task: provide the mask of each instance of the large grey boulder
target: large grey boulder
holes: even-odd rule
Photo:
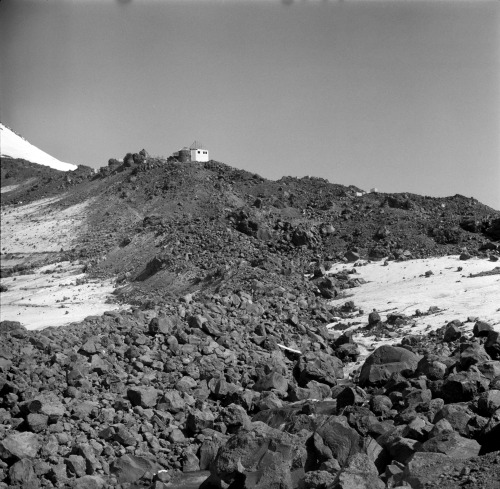
[[[339,475],[336,487],[339,489],[383,489],[386,487],[383,481],[378,476],[378,471],[375,465],[366,454],[358,453],[350,458],[346,467]]]
[[[359,382],[362,387],[366,385],[382,385],[388,380],[393,373],[413,373],[416,369],[421,357],[404,348],[387,345],[383,345],[375,350],[365,361],[361,369]]]
[[[111,464],[110,469],[117,479],[119,484],[129,483],[133,483],[139,480],[142,476],[148,472],[153,473],[157,472],[161,467],[157,465],[154,461],[148,458],[135,456],[130,454],[126,454],[117,459]]]
[[[341,360],[335,356],[327,354],[323,352],[311,352],[301,356],[294,368],[293,373],[300,387],[306,387],[310,381],[314,381],[331,386],[337,385],[337,379],[343,378],[343,364]]]
[[[489,380],[478,371],[468,370],[449,375],[444,382],[441,389],[441,396],[445,401],[447,403],[454,403],[470,401],[479,393],[489,388]]]
[[[127,394],[128,398],[131,402],[133,406],[140,406],[144,408],[150,408],[155,407],[158,399],[159,391],[152,387],[135,387],[128,389]]]
[[[463,437],[454,431],[450,433],[442,433],[428,440],[422,444],[419,451],[441,453],[453,458],[466,459],[478,456],[481,446],[477,441]]]
[[[36,457],[41,445],[40,439],[37,434],[29,432],[16,432],[7,436],[4,440],[0,441],[0,458],[5,459],[13,457],[20,459],[33,459]]]
[[[489,331],[486,342],[484,346],[486,353],[490,356],[492,360],[500,360],[500,332],[494,331]]]
[[[347,463],[348,459],[355,454],[360,452],[361,437],[354,429],[349,426],[345,417],[341,416],[329,416],[317,427],[316,434],[320,436],[324,444],[331,452],[333,457],[343,466]]]
[[[227,441],[219,450],[211,467],[212,479],[221,485],[226,484],[232,484],[247,483],[256,488],[277,487],[293,489],[292,472],[296,470],[303,471],[307,456],[305,445],[305,440],[300,437],[272,428],[261,422],[253,422],[250,430],[241,430]]]

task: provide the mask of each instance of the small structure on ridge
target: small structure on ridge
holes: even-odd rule
[[[183,162],[209,162],[209,153],[208,149],[203,146],[200,142],[194,141],[188,149],[188,147],[184,147],[178,151],[173,153],[172,158],[178,161]]]

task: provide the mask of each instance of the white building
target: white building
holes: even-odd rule
[[[191,161],[202,162],[208,162],[209,160],[209,153],[208,149],[204,148],[202,144],[197,141],[194,141],[190,148],[191,157]]]

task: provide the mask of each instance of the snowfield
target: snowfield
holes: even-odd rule
[[[29,274],[2,278],[1,283],[7,287],[7,291],[0,294],[0,321],[7,320],[18,321],[28,329],[39,329],[50,326],[62,326],[82,320],[91,315],[100,315],[106,311],[118,309],[116,304],[109,303],[114,287],[113,280],[101,281],[89,280],[78,263],[61,262],[56,265],[49,265],[32,269]],[[9,268],[23,263],[31,257],[43,256],[72,248],[74,242],[86,228],[86,212],[91,200],[61,209],[57,208],[57,202],[63,197],[53,197],[36,201],[29,204],[3,207],[1,214],[1,243],[2,253],[0,260],[1,267]]]
[[[24,159],[33,163],[37,163],[41,165],[48,166],[54,169],[64,171],[72,171],[77,169],[77,166],[69,163],[62,162],[41,150],[16,134],[4,125],[0,123],[0,144],[1,156],[8,156],[12,158],[19,158]]]
[[[85,220],[86,210],[91,200],[63,209],[59,209],[53,206],[63,197],[53,197],[40,200],[27,204],[16,206],[6,206],[2,208],[1,217],[2,236],[1,247],[3,253],[31,253],[54,252],[71,249],[73,243],[86,228]]]
[[[360,345],[362,353],[356,364],[361,365],[368,353],[382,344],[390,344],[399,342],[403,336],[410,334],[422,334],[446,325],[450,321],[457,319],[465,323],[464,330],[469,332],[473,327],[476,318],[490,323],[496,331],[500,331],[500,274],[477,277],[470,276],[483,272],[490,271],[498,267],[500,263],[478,258],[460,260],[458,255],[435,258],[420,259],[398,262],[363,262],[361,266],[350,264],[335,264],[328,273],[335,273],[356,270],[352,277],[362,277],[367,283],[356,288],[343,290],[341,296],[330,302],[337,307],[350,300],[364,312],[360,315],[356,314],[348,321],[351,325],[348,329],[354,331],[367,325],[369,312],[376,310],[384,321],[389,314],[400,313],[412,317],[412,324],[395,329],[394,338],[377,338],[360,329],[354,336],[355,342]],[[420,316],[414,316],[417,310],[427,313],[432,306],[438,308],[437,312]],[[337,323],[332,323],[327,327],[334,328]]]
[[[8,290],[0,295],[0,321],[7,320],[18,321],[29,330],[68,325],[73,322],[78,322],[92,315],[101,315],[106,311],[126,308],[109,302],[114,288],[113,280],[100,281],[87,279],[86,274],[82,273],[82,266],[76,263],[61,262],[39,268],[26,275],[19,275],[2,279],[2,284],[7,286]]]

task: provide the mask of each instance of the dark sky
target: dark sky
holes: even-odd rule
[[[466,1],[420,2],[297,0],[288,4],[278,0],[176,1],[128,0],[3,0],[0,4],[1,120],[34,144],[63,161],[99,167],[107,164],[107,159],[145,148],[153,155],[167,155],[196,139],[205,143],[214,159],[270,177],[315,175],[334,182],[393,192],[411,192],[436,196],[464,194],[500,209],[500,1]]]

